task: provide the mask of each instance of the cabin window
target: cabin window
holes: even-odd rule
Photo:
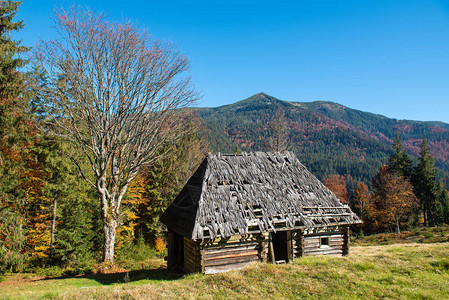
[[[320,248],[328,248],[330,247],[329,240],[330,240],[328,236],[324,237],[320,237]]]

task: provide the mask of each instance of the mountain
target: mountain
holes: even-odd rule
[[[288,129],[288,146],[309,169],[321,179],[331,174],[351,175],[354,183],[358,180],[369,181],[382,164],[386,163],[392,151],[391,144],[396,132],[401,135],[406,149],[413,158],[418,157],[420,144],[423,137],[428,140],[431,152],[436,160],[437,177],[448,186],[449,170],[449,124],[441,122],[427,122],[392,119],[379,115],[352,109],[336,103],[324,101],[306,102],[283,101],[263,93],[259,93],[247,99],[228,105],[212,108],[196,108],[196,114],[203,119],[205,124],[202,134],[209,143],[212,151],[217,152],[232,153],[238,148],[244,151],[267,150],[270,136],[268,125],[279,108],[284,113]]]

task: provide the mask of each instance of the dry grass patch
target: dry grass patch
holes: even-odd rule
[[[277,265],[256,263],[241,270],[213,275],[195,274],[184,276],[163,270],[147,270],[130,283],[115,282],[111,279],[102,285],[98,278],[96,286],[92,281],[81,284],[76,280],[88,280],[89,278],[72,278],[48,280],[37,289],[33,289],[33,298],[92,299],[243,299],[253,298],[274,299],[289,299],[298,298],[321,299],[325,298],[336,299],[359,298],[368,299],[387,298],[396,299],[404,298],[449,299],[449,243],[431,244],[416,244],[399,244],[383,246],[364,246],[352,247],[350,255],[346,257],[323,256],[319,257],[306,257],[296,260],[294,264]],[[14,292],[7,288],[3,295],[8,295],[13,298],[31,298],[30,293],[26,286],[22,286],[22,293]],[[161,273],[156,276],[156,271]]]

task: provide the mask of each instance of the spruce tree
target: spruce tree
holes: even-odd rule
[[[424,225],[427,226],[437,223],[437,203],[435,179],[435,163],[433,158],[430,154],[429,148],[426,139],[423,140],[420,146],[420,155],[417,166],[414,171],[413,178],[414,192],[420,203],[420,205],[424,219]]]
[[[40,263],[47,263],[42,258],[49,258],[51,263],[58,263],[64,267],[83,269],[94,262],[94,255],[101,241],[101,227],[99,215],[100,210],[97,199],[98,195],[93,190],[81,177],[78,170],[70,160],[68,153],[70,150],[67,143],[56,137],[41,134],[36,140],[32,153],[39,160],[39,167],[44,175],[45,186],[42,191],[47,203],[41,203],[41,207],[37,209],[37,213],[46,212],[48,216],[42,222],[46,225],[45,232],[51,237],[49,245],[47,240],[44,246],[44,252]]]
[[[390,171],[404,177],[406,179],[410,179],[412,171],[412,162],[410,158],[404,149],[401,138],[398,132],[396,132],[395,138],[392,145],[394,152],[389,158],[389,167]]]
[[[449,224],[449,194],[442,183],[443,182],[439,182],[437,190],[438,205],[439,209],[439,214],[441,222],[443,222],[447,224]]]
[[[24,231],[23,227],[24,219],[22,210],[24,202],[23,196],[18,188],[20,181],[20,176],[23,165],[23,158],[26,154],[25,150],[27,131],[27,116],[25,112],[25,100],[23,96],[23,75],[18,70],[26,64],[24,60],[17,56],[28,49],[20,45],[20,42],[12,40],[10,32],[20,30],[23,26],[23,21],[13,22],[19,6],[22,2],[8,1],[0,1],[0,8],[0,259],[0,273],[5,270],[19,270],[24,262],[23,250],[24,242]]]

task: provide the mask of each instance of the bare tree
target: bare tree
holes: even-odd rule
[[[56,12],[54,20],[59,39],[54,41],[41,42],[36,51],[36,64],[41,78],[39,95],[50,111],[51,121],[58,133],[71,141],[77,150],[82,152],[90,162],[90,170],[85,170],[77,160],[73,159],[83,176],[98,192],[100,196],[104,236],[104,246],[103,261],[112,263],[114,258],[114,247],[116,232],[119,223],[121,202],[130,182],[136,177],[141,166],[150,165],[162,156],[161,148],[182,132],[184,117],[179,117],[180,109],[188,106],[197,100],[197,95],[192,86],[189,77],[183,74],[189,69],[189,63],[186,57],[180,54],[172,44],[154,40],[145,32],[129,22],[115,23],[107,21],[103,14],[96,14],[84,9],[74,7],[67,11],[61,10]]]
[[[272,119],[269,123],[269,128],[271,135],[269,141],[269,150],[272,151],[281,152],[287,150],[288,137],[287,134],[287,122],[284,114],[279,107]]]

